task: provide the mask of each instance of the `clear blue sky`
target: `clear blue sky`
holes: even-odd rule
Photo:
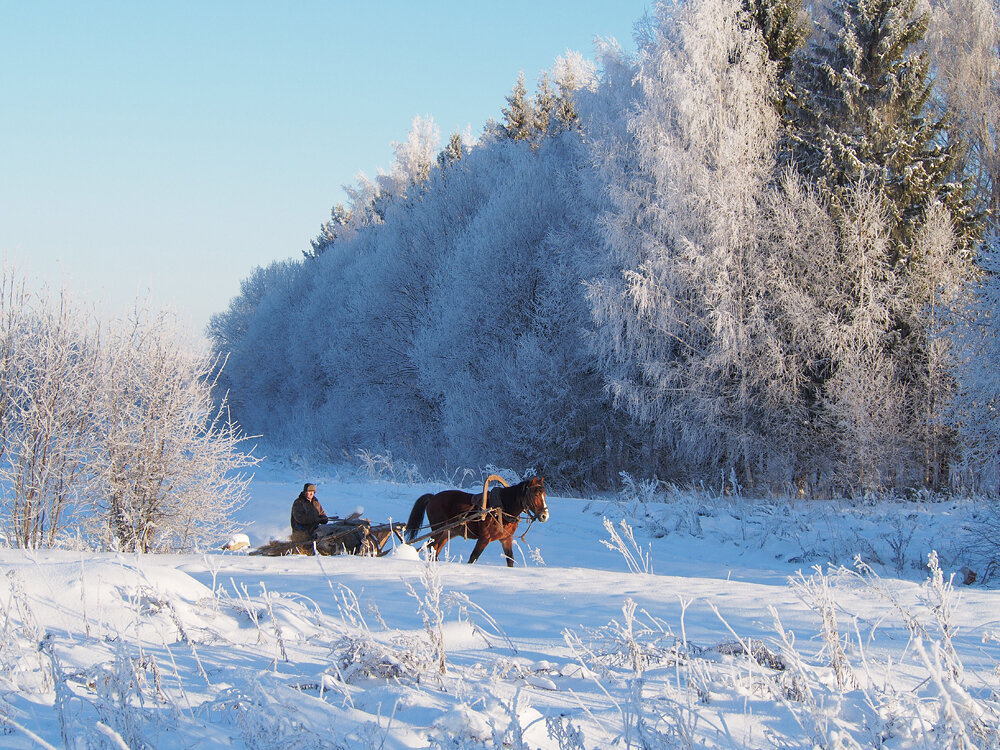
[[[469,126],[476,137],[489,117],[496,118],[520,70],[530,87],[568,49],[592,58],[594,38],[614,38],[632,50],[632,30],[650,0],[509,0],[501,3],[413,1],[359,2],[226,2],[175,0],[171,2],[0,0],[0,252],[36,282],[69,286],[77,296],[100,301],[111,315],[141,295],[177,310],[198,331],[239,291],[239,282],[256,266],[299,255],[360,170],[371,176],[392,166],[392,141],[404,141],[415,115],[433,116],[444,138]]]

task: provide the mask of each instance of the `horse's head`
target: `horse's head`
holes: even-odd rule
[[[525,488],[524,499],[524,510],[533,518],[545,523],[549,517],[549,513],[546,502],[546,493],[544,485],[544,479],[540,477],[534,477],[527,484]]]

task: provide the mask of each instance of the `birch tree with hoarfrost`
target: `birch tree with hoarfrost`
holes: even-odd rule
[[[98,447],[89,462],[90,490],[98,512],[91,520],[93,535],[107,547],[144,552],[190,549],[227,535],[233,529],[232,514],[245,500],[249,477],[239,470],[257,461],[240,449],[245,436],[229,418],[225,399],[216,405],[211,394],[222,363],[187,342],[171,316],[139,309],[110,332],[99,375],[101,397],[96,412],[99,429]]]
[[[996,365],[1000,360],[1000,235],[994,227],[983,246],[980,261],[984,276],[975,283],[968,283],[960,305],[956,305],[957,313],[951,320],[947,331],[949,344],[955,349],[957,387],[950,413],[950,422],[959,430],[961,454],[955,470],[966,484],[991,493],[1000,492],[1000,380],[997,376]]]
[[[6,540],[19,547],[53,546],[59,531],[80,521],[80,490],[87,480],[87,461],[96,444],[88,423],[99,393],[95,376],[98,360],[99,332],[90,326],[86,316],[73,304],[64,291],[42,304],[34,304],[25,282],[5,267],[0,295],[0,485]]]
[[[935,0],[931,5],[930,21],[927,34],[936,92],[935,103],[940,113],[948,113],[952,119],[951,131],[957,132],[968,147],[966,170],[973,182],[977,201],[995,215],[1000,211],[1000,8],[995,0]]]
[[[691,472],[735,468],[745,482],[787,471],[799,371],[788,359],[773,307],[773,274],[782,272],[758,234],[773,173],[778,120],[775,110],[775,64],[769,60],[764,42],[740,1],[708,0],[683,4],[660,3],[640,55],[636,79],[640,99],[629,124],[629,138],[608,145],[604,160],[613,165],[610,193],[617,206],[606,222],[611,262],[589,288],[596,326],[595,348],[615,402],[653,433],[650,453],[666,449],[675,472],[681,463]]]
[[[890,214],[887,198],[871,182],[861,184],[846,193],[839,223],[840,262],[830,269],[830,289],[824,300],[831,311],[832,368],[821,386],[821,426],[833,436],[830,454],[833,460],[835,480],[845,487],[853,486],[868,489],[896,483],[892,473],[900,469],[908,442],[902,437],[906,426],[905,387],[901,371],[891,355],[891,322],[904,297],[903,279],[896,274],[890,261]]]

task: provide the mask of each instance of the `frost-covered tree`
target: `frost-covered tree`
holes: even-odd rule
[[[927,116],[933,90],[919,43],[923,22],[906,1],[837,0],[816,42],[802,48],[801,7],[793,0],[693,0],[661,4],[638,36],[640,53],[631,59],[607,44],[599,71],[572,54],[560,60],[530,97],[521,74],[503,109],[503,124],[489,123],[478,142],[454,136],[442,152],[427,121],[418,120],[391,173],[360,179],[318,239],[324,249],[306,261],[256,271],[230,309],[213,320],[212,335],[219,352],[231,352],[225,375],[237,416],[286,452],[314,452],[325,458],[361,448],[386,451],[433,471],[444,465],[530,466],[565,481],[609,483],[622,469],[676,480],[734,474],[744,486],[796,484],[805,493],[942,483],[953,460],[955,430],[940,419],[953,390],[953,350],[935,332],[954,319],[953,296],[968,274],[971,211],[956,176],[962,167],[944,119]],[[790,135],[799,161],[777,166]]]
[[[976,280],[970,281],[961,305],[956,305],[948,340],[954,347],[958,364],[956,371],[957,386],[952,423],[960,433],[961,462],[956,473],[960,482],[995,492],[1000,481],[1000,432],[996,428],[997,388],[992,373],[1000,353],[997,335],[1000,263],[998,263],[996,216],[1000,208],[1000,49],[1000,8],[990,0],[952,0],[933,3],[928,39],[941,108],[949,112],[970,150],[967,164],[980,204],[993,215],[991,230],[979,251]]]
[[[66,527],[77,525],[85,514],[81,506],[89,499],[81,490],[86,484],[87,459],[94,454],[96,435],[93,430],[93,418],[102,385],[97,376],[100,364],[99,339],[85,312],[72,302],[65,289],[53,297],[27,292],[27,283],[4,265],[0,293],[0,496],[3,503],[4,532],[8,543],[22,547],[53,546]]]
[[[501,109],[504,120],[502,126],[502,133],[511,140],[530,140],[534,134],[535,122],[535,115],[532,103],[528,96],[523,71],[521,71],[511,93],[506,97],[507,105]]]
[[[340,202],[331,209],[331,218],[321,226],[319,234],[310,241],[311,249],[302,253],[307,258],[318,256],[324,252],[342,237],[351,225],[351,213]]]
[[[966,167],[975,187],[978,203],[995,215],[1000,211],[1000,8],[995,0],[940,0],[932,3],[931,17],[927,38],[940,113],[947,112],[951,118],[950,131],[958,134],[968,150]]]
[[[437,403],[420,391],[413,344],[416,329],[427,319],[436,268],[449,256],[466,216],[474,215],[483,197],[484,188],[475,167],[477,157],[473,151],[445,170],[437,171],[423,188],[420,202],[394,205],[385,224],[357,238],[348,252],[333,258],[319,269],[314,302],[323,311],[312,326],[301,331],[297,337],[315,342],[317,367],[330,376],[325,390],[316,391],[317,381],[305,382],[319,407],[316,413],[325,430],[322,441],[333,446],[387,450],[435,465],[442,463],[441,438],[437,430]],[[352,289],[365,289],[365,294],[351,293]]]
[[[536,149],[545,138],[556,136],[565,131],[578,128],[580,123],[576,109],[575,98],[578,91],[592,88],[595,76],[593,65],[584,60],[578,53],[568,53],[563,57],[558,58],[552,71],[544,71],[539,78],[533,98],[528,96],[522,71],[510,94],[506,97],[507,105],[501,110],[505,120],[502,125],[493,127],[497,135],[506,139],[529,141]]]
[[[950,355],[933,336],[943,317],[936,301],[953,295],[969,271],[970,251],[978,230],[976,210],[961,176],[962,139],[948,129],[948,117],[932,109],[933,82],[923,41],[928,19],[911,0],[834,0],[812,42],[797,59],[787,127],[797,168],[818,185],[837,224],[842,266],[830,269],[831,286],[841,292],[815,298],[839,323],[828,330],[833,344],[831,357],[810,368],[809,412],[830,421],[843,439],[828,453],[836,457],[840,485],[876,486],[882,484],[940,486],[946,476],[952,435],[940,423],[950,387]],[[892,446],[869,444],[873,423],[892,427]]]
[[[832,367],[829,376],[821,385],[822,426],[835,437],[833,454],[836,481],[843,488],[858,487],[868,489],[895,484],[894,472],[898,471],[908,446],[903,434],[907,426],[904,384],[896,363],[890,354],[893,316],[901,306],[903,280],[896,274],[890,261],[888,203],[881,191],[871,183],[863,183],[845,195],[844,211],[838,212],[840,261],[831,271],[829,302],[833,304],[831,323]]]
[[[995,373],[1000,357],[1000,238],[994,226],[983,245],[980,258],[981,276],[975,283],[969,283],[961,304],[955,305],[955,313],[947,330],[948,344],[955,349],[957,387],[949,421],[959,430],[962,454],[955,468],[956,480],[963,484],[993,493],[1000,491],[1000,380]]]
[[[221,380],[224,391],[229,390],[232,408],[241,415],[241,420],[255,422],[254,432],[261,432],[269,427],[271,420],[277,421],[291,416],[275,411],[285,408],[289,385],[288,371],[304,358],[311,357],[311,352],[302,350],[290,336],[288,312],[296,308],[295,298],[302,291],[298,282],[299,264],[289,261],[277,261],[266,267],[257,267],[241,284],[241,293],[232,299],[228,308],[212,317],[207,331],[217,352],[229,359]],[[342,244],[338,243],[322,256],[336,257]]]
[[[13,545],[35,547],[79,542],[104,548],[150,551],[195,549],[230,532],[234,525],[229,513],[245,501],[248,477],[239,471],[258,460],[244,450],[243,433],[230,419],[223,400],[214,404],[212,393],[218,369],[216,360],[191,348],[164,317],[137,316],[127,321],[99,322],[89,309],[74,302],[65,290],[55,297],[43,290],[30,293],[5,269],[0,295],[0,493],[6,540]]]
[[[594,340],[615,401],[650,431],[656,448],[668,449],[664,460],[689,472],[736,468],[747,483],[787,470],[787,435],[798,374],[788,369],[772,306],[772,264],[757,233],[764,213],[762,202],[773,176],[778,120],[774,107],[775,72],[760,35],[740,2],[712,0],[684,5],[660,4],[635,76],[641,93],[629,126],[631,139],[613,146],[612,200],[619,204],[607,223],[613,264],[590,288],[598,329]]]
[[[568,130],[579,127],[579,117],[575,101],[577,92],[594,88],[596,80],[596,70],[594,65],[588,61],[578,52],[567,52],[567,54],[558,58],[553,68],[553,75],[558,93],[554,114],[560,130]]]
[[[608,418],[601,380],[582,342],[586,308],[581,288],[601,244],[595,223],[605,193],[580,132],[559,128],[536,140],[487,136],[472,147],[453,137],[452,159],[446,151],[416,193],[382,202],[380,220],[359,226],[310,262],[259,270],[228,311],[213,320],[212,334],[219,351],[231,351],[224,381],[233,391],[233,409],[250,428],[284,449],[326,457],[361,448],[391,453],[434,470],[443,465],[533,466],[562,481],[607,481],[616,475],[619,414]],[[576,62],[564,66],[563,91],[587,99],[594,80],[586,65]],[[578,110],[586,111],[589,103],[573,99]],[[377,187],[387,195],[391,187],[384,180]]]
[[[414,196],[414,190],[428,180],[432,170],[438,166],[437,152],[439,146],[440,132],[432,117],[415,116],[406,141],[392,143],[395,157],[393,168],[388,174],[379,173],[374,180],[359,172],[356,185],[344,185],[343,189],[348,198],[348,206],[338,203],[332,208],[330,219],[321,226],[319,234],[311,242],[311,248],[302,254],[307,258],[313,258],[325,252],[336,242],[350,240],[360,229],[383,223],[388,204]]]
[[[439,440],[446,443],[451,454],[477,464],[496,463],[503,454],[513,465],[530,466],[566,481],[584,478],[606,469],[603,440],[597,440],[592,431],[601,429],[601,412],[595,405],[603,400],[599,378],[587,364],[581,338],[583,309],[577,258],[597,242],[589,201],[601,193],[586,192],[593,179],[586,152],[577,136],[568,133],[562,138],[548,139],[535,150],[518,141],[502,141],[480,157],[483,201],[464,224],[451,228],[455,244],[432,275],[428,309],[414,339],[413,358],[422,394],[440,407]]]
[[[100,387],[97,415],[98,449],[88,458],[89,488],[98,513],[86,524],[93,537],[106,547],[141,552],[192,550],[225,537],[235,526],[232,515],[245,501],[250,477],[239,470],[257,461],[240,449],[245,435],[229,418],[226,398],[215,402],[212,393],[221,362],[201,351],[192,341],[186,341],[170,315],[137,309],[130,318],[108,327],[98,380]]]
[[[436,166],[436,154],[439,148],[440,132],[432,117],[414,117],[407,141],[393,144],[395,159],[394,167],[389,175],[379,177],[381,193],[399,198],[405,198],[414,187],[422,185],[430,178],[432,167]]]
[[[438,165],[443,169],[453,164],[458,161],[465,155],[466,147],[461,135],[457,131],[451,135],[447,144],[443,150],[438,154],[437,159]]]
[[[947,415],[955,387],[955,362],[950,340],[943,334],[952,325],[955,308],[961,304],[961,293],[970,276],[969,264],[961,250],[950,212],[940,204],[934,204],[927,210],[915,241],[915,260],[907,275],[908,298],[910,302],[906,325],[911,332],[909,356],[917,366],[908,369],[908,390],[912,397],[914,443],[923,474],[921,480],[925,486],[939,488],[948,482],[956,435],[948,422]]]
[[[771,223],[777,233],[775,248],[786,247],[788,272],[774,275],[782,290],[775,297],[785,301],[778,315],[798,357],[792,359],[803,372],[799,395],[801,420],[794,432],[798,436],[797,481],[814,490],[847,492],[882,487],[941,486],[947,479],[955,433],[944,423],[953,386],[953,361],[950,347],[939,335],[951,318],[950,308],[967,276],[947,209],[934,205],[923,220],[915,245],[915,260],[903,274],[891,262],[888,200],[873,183],[862,183],[843,195],[847,198],[837,211],[829,212],[826,205],[801,194],[798,180],[784,179]]]

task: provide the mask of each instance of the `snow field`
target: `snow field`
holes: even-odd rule
[[[0,638],[0,744],[6,747],[220,747],[513,747],[517,748],[708,747],[994,747],[998,741],[996,672],[1000,659],[1000,594],[979,586],[953,590],[947,573],[958,566],[956,533],[975,510],[960,504],[850,506],[752,501],[687,493],[650,506],[619,499],[550,498],[551,522],[533,525],[517,548],[518,568],[507,570],[498,545],[491,545],[476,566],[463,564],[473,543],[454,539],[448,562],[428,563],[405,545],[383,558],[321,557],[266,558],[220,551],[201,555],[149,556],[0,550],[0,593],[5,627]],[[254,479],[247,532],[254,546],[286,533],[288,505],[304,481],[316,481],[327,512],[343,516],[361,506],[372,520],[403,519],[411,503],[433,483],[395,483],[333,473],[319,477],[272,464]],[[881,558],[871,569],[810,568],[827,558],[849,563],[851,546]],[[888,518],[914,530],[899,574],[888,551],[897,548]],[[934,541],[941,544],[942,578],[912,565]],[[636,560],[654,572],[635,572]]]

